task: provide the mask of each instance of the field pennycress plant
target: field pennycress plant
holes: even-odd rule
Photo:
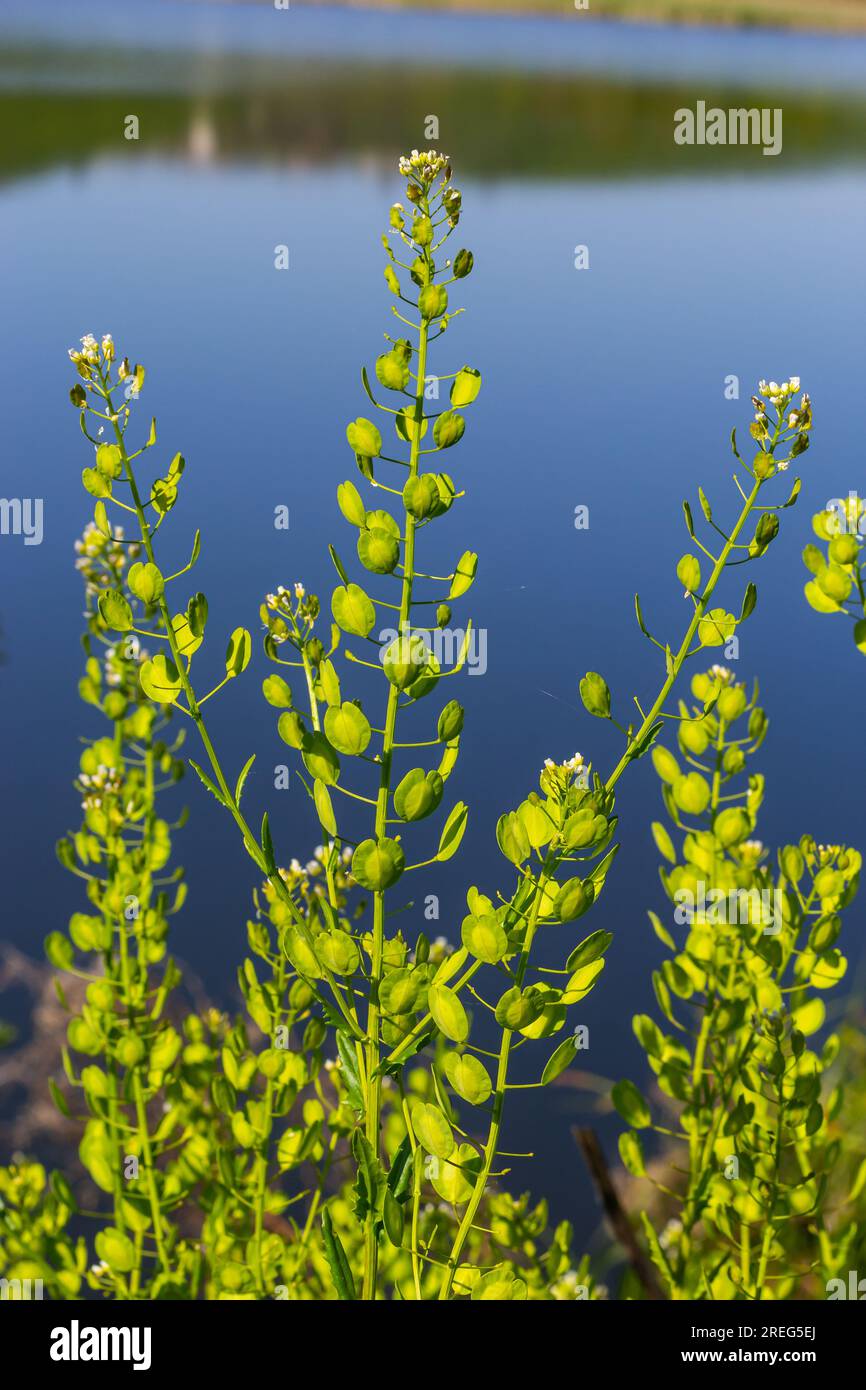
[[[684,718],[665,707],[684,665],[707,648],[725,647],[754,608],[757,590],[748,583],[738,617],[714,601],[728,567],[760,559],[780,528],[774,484],[809,443],[811,406],[792,381],[771,401],[756,396],[751,463],[734,448],[742,506],[729,532],[720,527],[702,490],[704,520],[719,539],[714,551],[698,537],[688,502],[683,511],[694,548],[676,567],[690,612],[682,634],[670,643],[651,635],[636,599],[637,622],[664,659],[658,691],[623,723],[623,754],[605,779],[581,755],[544,765],[535,789],[496,822],[496,841],[511,870],[504,890],[469,887],[459,947],[443,951],[421,934],[413,942],[389,925],[404,903],[405,877],[453,857],[463,837],[468,807],[445,801],[463,730],[463,710],[454,698],[432,700],[465,663],[472,625],[451,629],[452,608],[472,586],[479,560],[467,549],[438,576],[421,567],[426,528],[451,512],[464,493],[438,459],[460,442],[482,379],[474,366],[433,377],[431,351],[456,316],[448,298],[474,267],[469,250],[442,261],[441,251],[460,221],[461,201],[447,158],[430,150],[401,160],[408,205],[391,209],[385,276],[399,333],[375,362],[376,391],[363,372],[365,394],[387,430],[361,415],[346,430],[361,482],[341,482],[337,504],[353,531],[363,584],[352,578],[336,547],[329,548],[339,582],[331,594],[328,631],[320,636],[321,603],[300,582],[275,588],[262,609],[266,654],[274,668],[262,687],[322,826],[321,879],[313,896],[279,862],[269,815],[254,832],[241,805],[254,754],[230,776],[209,733],[205,706],[247,668],[253,654],[250,631],[234,629],[218,676],[202,686],[197,677],[209,614],[203,593],[177,599],[200,555],[198,531],[187,564],[166,575],[158,563],[159,532],[180,497],[185,464],[181,454],[142,481],[157,436],[155,420],[139,448],[127,439],[146,373],[118,356],[111,338],[86,338],[72,356],[79,378],[70,395],[94,454],[82,482],[95,501],[93,526],[107,544],[132,550],[97,597],[97,620],[115,644],[146,642],[152,654],[134,664],[143,708],[188,718],[203,752],[190,765],[231,818],[264,884],[240,979],[250,1023],[196,1020],[193,1058],[208,1078],[199,1103],[181,1085],[172,1124],[201,1191],[205,1239],[193,1272],[166,1210],[190,1193],[155,1147],[136,1068],[147,1066],[148,1033],[129,1082],[139,1146],[148,1142],[140,1249],[133,1234],[103,1253],[109,1279],[135,1273],[145,1252],[166,1277],[215,1297],[298,1296],[325,1271],[338,1297],[523,1299],[559,1279],[568,1241],[556,1233],[545,1278],[539,1279],[537,1251],[516,1260],[509,1242],[525,1217],[494,1185],[501,1172],[503,1119],[514,1051],[565,1032],[569,1010],[596,987],[612,937],[601,925],[578,941],[574,924],[596,907],[616,853],[615,789],[627,766],[651,751],[666,721]],[[152,1029],[142,1011],[148,988],[141,966],[126,985],[122,978],[108,1035]],[[576,1058],[577,1034],[567,1035],[538,1062],[539,1087],[556,1079]],[[590,714],[614,721],[610,691],[600,674],[588,672],[580,686]],[[296,1222],[277,1177],[310,1164],[315,1183],[296,1196],[304,1215]],[[538,934],[551,930],[562,939],[561,968],[542,971],[532,957]],[[492,1058],[472,1037],[476,1008],[489,1012],[500,1037]],[[699,782],[689,772],[672,792],[683,811],[701,814]],[[711,719],[721,692],[714,684],[691,722]],[[334,1195],[332,1168],[349,1163],[350,1178]],[[447,407],[428,411],[442,382],[451,382]],[[500,1204],[510,1215],[495,1230],[482,1222]],[[359,890],[368,895],[370,922],[349,901]],[[137,534],[127,542],[113,524],[118,511]],[[447,1207],[448,1219],[429,1221],[430,1197]],[[440,828],[431,836],[415,824],[435,815]]]
[[[641,1013],[632,1024],[661,1094],[661,1106],[650,1106],[633,1082],[623,1080],[613,1087],[613,1104],[632,1128],[620,1136],[620,1155],[633,1176],[650,1180],[677,1214],[658,1232],[644,1209],[640,1216],[651,1256],[671,1299],[797,1298],[813,1279],[822,1285],[846,1266],[856,1228],[838,1199],[829,1202],[829,1180],[841,1147],[831,1128],[843,1105],[843,1091],[825,1080],[839,1053],[839,1037],[832,1033],[818,1050],[808,1044],[826,1022],[825,996],[844,979],[848,963],[837,947],[843,915],[857,892],[862,859],[855,849],[817,844],[808,834],[779,852],[776,870],[755,832],[765,780],[749,766],[768,729],[764,711],[729,669],[717,666],[692,678],[693,709],[681,708],[677,755],[658,743],[652,757],[679,848],[664,824],[652,826],[663,861],[662,884],[675,910],[670,925],[650,912],[654,932],[671,954],[651,979],[663,1026]],[[640,1134],[653,1128],[665,1142],[663,1171],[647,1166]],[[711,713],[703,713],[711,692],[717,696]]]

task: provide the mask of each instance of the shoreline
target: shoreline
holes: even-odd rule
[[[759,30],[821,35],[866,34],[866,4],[858,0],[823,0],[819,7],[811,0],[589,0],[588,9],[577,11],[565,0],[335,0],[290,0],[300,8],[339,8],[399,13],[418,13],[522,18],[573,21],[580,18],[645,25],[730,30]],[[273,0],[219,0],[228,4],[270,4]]]

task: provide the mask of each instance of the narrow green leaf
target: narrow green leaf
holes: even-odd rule
[[[366,393],[371,402],[378,407],[379,404],[373,395],[370,385],[367,372],[366,367],[362,367],[361,373],[363,386]]]
[[[343,1079],[345,1083],[350,1102],[357,1111],[365,1112],[365,1104],[361,1084],[357,1056],[354,1043],[350,1036],[340,1028],[337,1032],[337,1048],[341,1063]]]
[[[413,1158],[411,1141],[407,1133],[403,1138],[394,1155],[388,1175],[387,1182],[388,1188],[398,1201],[404,1201],[409,1196],[413,1169]]]
[[[391,1244],[399,1250],[402,1246],[403,1241],[404,1219],[403,1208],[397,1200],[390,1189],[386,1189],[384,1196],[383,1209],[383,1222],[386,1233]]]
[[[223,807],[227,807],[228,803],[219,788],[194,760],[190,759],[189,762],[191,766],[197,774],[204,785]]]
[[[328,548],[330,556],[336,570],[344,585],[348,586],[349,580],[344,567],[333,545],[329,545]]]
[[[670,1294],[675,1293],[675,1282],[670,1268],[661,1246],[657,1235],[645,1211],[641,1211],[640,1216],[652,1259]]]
[[[754,610],[757,600],[757,592],[755,584],[750,582],[746,589],[739,621],[742,622],[746,620]]]
[[[347,1256],[339,1236],[334,1230],[330,1210],[326,1207],[322,1214],[322,1230],[326,1256],[336,1291],[341,1301],[352,1301],[356,1299],[356,1292]]]
[[[188,570],[194,566],[200,556],[201,548],[201,534],[198,528],[195,533],[190,560],[185,568]]]
[[[55,1105],[58,1110],[64,1117],[71,1118],[71,1110],[65,1097],[53,1079],[49,1078],[48,1083],[49,1092]]]
[[[360,1129],[356,1129],[353,1134],[351,1144],[353,1155],[357,1164],[356,1179],[354,1187],[355,1203],[355,1214],[359,1222],[364,1222],[369,1214],[380,1219],[382,1212],[382,1204],[387,1186],[385,1174],[381,1164],[370,1143]]]
[[[247,761],[241,771],[237,780],[234,796],[235,802],[239,807],[246,780],[256,758],[255,752]]]
[[[266,866],[266,871],[269,875],[276,872],[276,863],[273,842],[270,830],[268,813],[264,812],[261,828],[261,846]]]

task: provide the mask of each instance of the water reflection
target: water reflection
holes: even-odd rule
[[[140,149],[120,138],[124,115],[134,110],[146,132],[146,151],[205,161],[322,162],[348,156],[392,161],[394,148],[417,144],[426,113],[436,112],[442,130],[460,150],[461,168],[475,176],[547,178],[658,176],[703,167],[704,151],[672,143],[673,111],[700,98],[713,107],[783,106],[785,166],[863,161],[866,146],[866,40],[788,38],[770,51],[764,34],[714,35],[619,26],[399,14],[390,16],[298,10],[285,23],[265,6],[146,2],[134,10],[89,0],[75,25],[65,4],[21,16],[8,0],[0,0],[0,31],[5,39],[0,68],[0,116],[15,136],[0,148],[0,178],[20,177],[58,163],[79,165],[105,155],[134,160]],[[766,173],[759,149],[735,146],[713,151],[717,171]]]

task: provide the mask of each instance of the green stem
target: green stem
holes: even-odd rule
[[[262,1248],[264,1229],[264,1217],[267,1191],[268,1151],[273,1119],[274,1089],[274,1081],[269,1077],[266,1083],[264,1098],[263,1136],[256,1152],[254,1182],[254,1276],[257,1290],[262,1296],[266,1294],[262,1261]]]
[[[162,1216],[156,1184],[154,1157],[148,1125],[143,1089],[139,1069],[136,1065],[132,1075],[134,1101],[145,1169],[145,1179],[159,1265],[163,1271],[168,1271],[169,1264],[167,1251],[165,1245]]]
[[[162,1270],[168,1270],[168,1258],[164,1240],[162,1215],[156,1184],[154,1161],[139,1066],[136,1062],[130,1069],[138,1137],[141,1146],[146,1188],[159,1264]],[[121,952],[121,973],[127,1008],[128,1024],[131,1035],[135,1029],[135,1012],[131,999],[131,987],[127,935],[123,923],[120,930]]]
[[[365,1042],[366,1062],[366,1102],[365,1135],[374,1152],[378,1155],[381,1112],[380,1035],[380,1013],[378,995],[382,974],[385,932],[385,907],[384,890],[374,893],[370,995]],[[382,744],[380,779],[376,807],[374,836],[378,843],[386,836],[388,804],[391,791],[391,772],[400,692],[395,684],[390,684]],[[428,340],[428,322],[422,318],[419,330],[413,432],[410,446],[409,479],[417,478],[422,421],[424,417],[424,397]],[[408,639],[411,614],[414,577],[415,518],[404,508],[404,549],[398,633],[401,639]],[[378,1258],[378,1241],[375,1212],[367,1216],[364,1238],[364,1266],[362,1296],[364,1300],[375,1300]],[[424,257],[432,279],[433,265],[429,252],[425,250]]]
[[[756,1283],[755,1295],[756,1301],[762,1301],[771,1245],[773,1238],[773,1218],[778,1197],[782,1142],[782,1133],[784,1114],[783,1077],[780,1077],[777,1087],[777,1118],[774,1148],[774,1170],[773,1183],[762,1238]]]
[[[481,1168],[454,1241],[440,1288],[439,1299],[444,1301],[450,1298],[460,1258],[488,1184],[495,1160],[501,1127],[507,1081],[507,1074],[513,1031],[504,1029],[499,1054],[491,1120]],[[550,875],[546,865],[539,877],[522,949],[514,979],[516,989],[522,988],[537,927],[541,904]]]
[[[745,1219],[741,1219],[740,1234],[741,1271],[744,1287],[748,1288],[750,1279],[751,1250],[750,1243],[750,1229],[748,1223]]]
[[[607,780],[606,788],[609,792],[616,784],[632,757],[631,750],[635,743],[639,743],[656,721],[679,674],[685,661],[701,620],[706,613],[709,601],[740,534],[753,510],[764,479],[756,479],[731,533],[718,557],[678,650],[672,661],[670,670],[659,694],[635,735]]]

